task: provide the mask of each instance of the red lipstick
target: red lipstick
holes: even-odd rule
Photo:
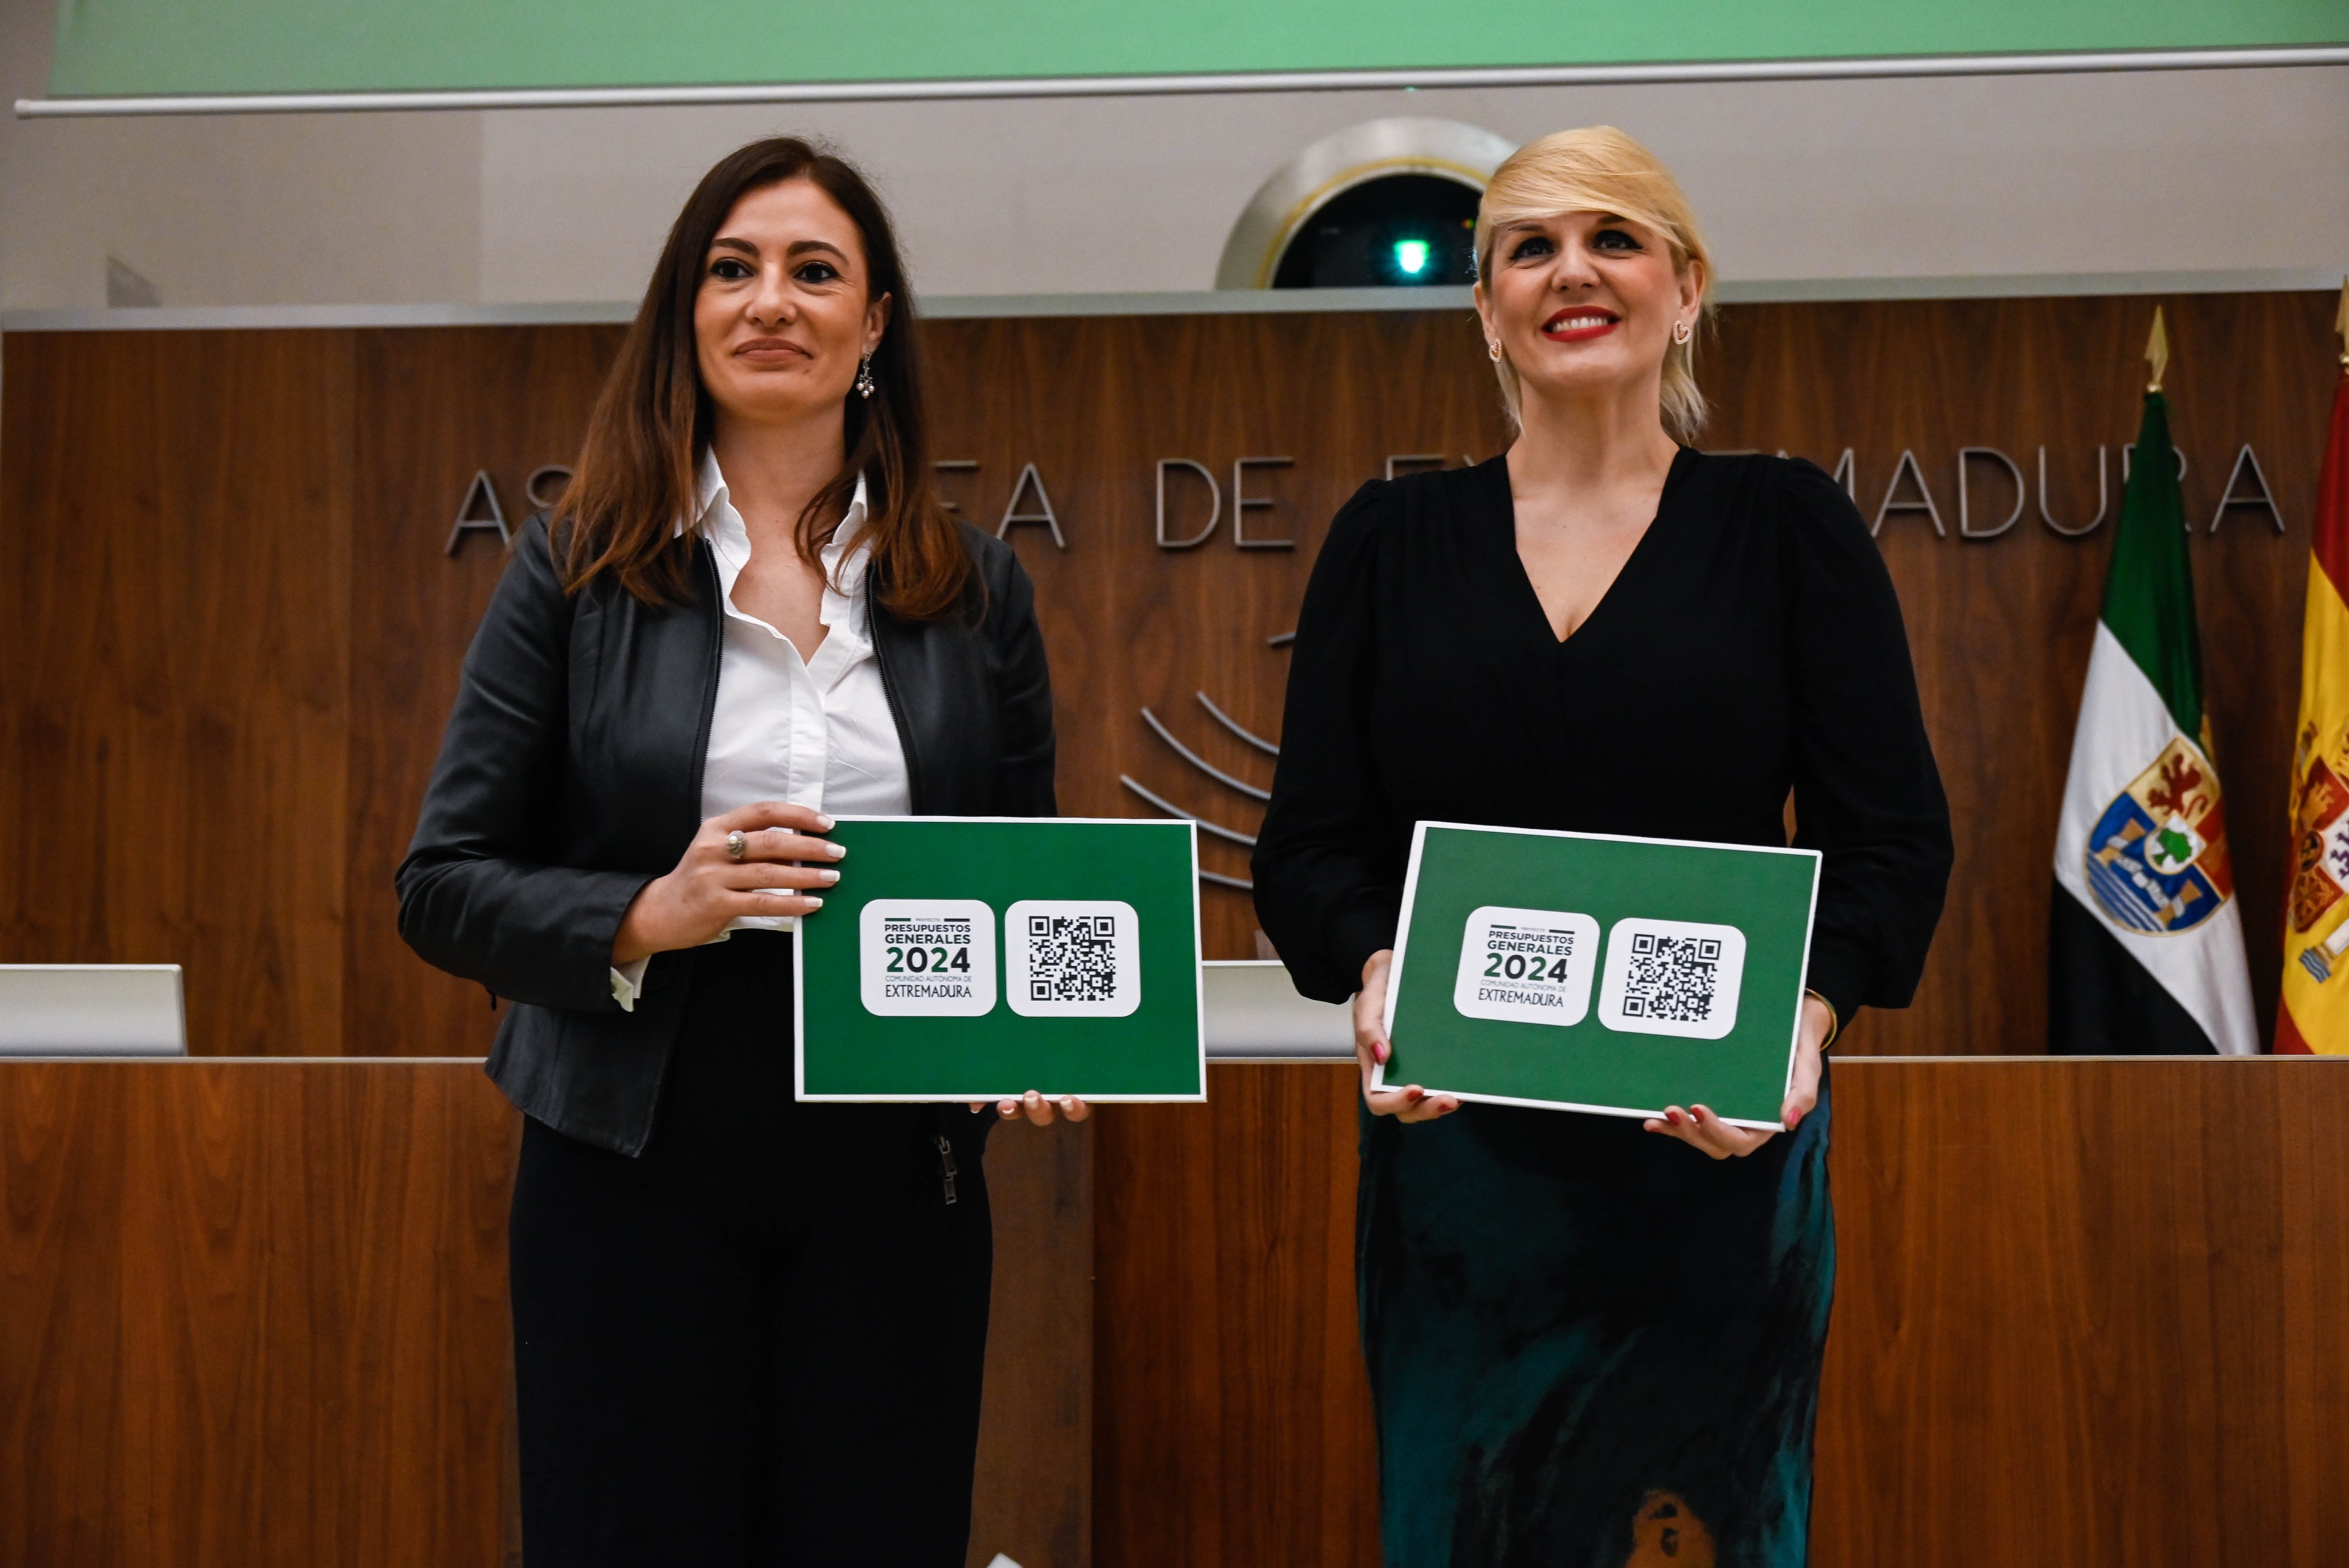
[[[1618,315],[1594,306],[1575,306],[1560,309],[1544,323],[1543,333],[1549,340],[1560,342],[1578,342],[1595,339],[1613,331],[1622,319]]]

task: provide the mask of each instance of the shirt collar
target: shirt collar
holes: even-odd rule
[[[695,524],[706,531],[711,511],[718,503],[728,497],[729,490],[712,447],[705,449],[697,471]],[[686,525],[681,520],[678,531],[683,533]]]
[[[712,448],[705,450],[697,476],[695,531],[716,541],[721,533],[747,552],[747,531],[738,511],[730,504],[730,491]],[[834,577],[843,554],[857,544],[868,518],[868,493],[866,478],[860,473],[846,512],[819,556],[828,580]],[[675,531],[681,536],[686,531],[686,523],[680,520]]]
[[[843,555],[852,551],[862,553],[864,545],[862,538],[868,518],[867,483],[864,475],[860,474],[843,518],[821,552],[821,561],[828,577],[833,575]]]

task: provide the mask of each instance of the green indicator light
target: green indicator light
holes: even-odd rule
[[[1395,242],[1393,249],[1396,264],[1404,274],[1416,276],[1424,269],[1428,262],[1430,248],[1426,242],[1418,240],[1402,240]]]

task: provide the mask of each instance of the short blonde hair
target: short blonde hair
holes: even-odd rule
[[[1553,133],[1521,147],[1495,170],[1483,196],[1474,235],[1478,280],[1490,290],[1495,232],[1506,224],[1575,211],[1606,211],[1638,222],[1662,235],[1670,246],[1676,273],[1684,275],[1692,262],[1703,267],[1706,283],[1697,328],[1687,342],[1668,344],[1662,372],[1660,412],[1666,430],[1682,444],[1692,442],[1706,421],[1707,405],[1694,377],[1693,360],[1698,335],[1712,315],[1713,263],[1688,199],[1668,169],[1640,143],[1614,127],[1598,126]],[[1504,354],[1495,367],[1504,404],[1514,424],[1519,421],[1521,389],[1517,374]]]

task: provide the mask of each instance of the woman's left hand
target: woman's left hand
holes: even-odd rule
[[[1029,1120],[1039,1126],[1050,1125],[1055,1119],[1056,1110],[1072,1123],[1086,1120],[1092,1112],[1089,1104],[1078,1097],[1064,1096],[1055,1099],[1047,1098],[1032,1088],[1019,1099],[1007,1098],[998,1103],[996,1109],[1000,1119],[1006,1121],[1016,1119],[1024,1112]],[[971,1102],[970,1109],[975,1114],[984,1111],[986,1101]]]
[[[1771,1131],[1731,1125],[1700,1104],[1687,1109],[1670,1106],[1663,1118],[1645,1120],[1645,1130],[1678,1138],[1716,1160],[1750,1155],[1776,1135]],[[1793,1131],[1816,1105],[1823,1067],[1823,1047],[1833,1023],[1827,1006],[1815,995],[1806,995],[1803,1002],[1800,1034],[1793,1076],[1780,1115],[1786,1130]]]

